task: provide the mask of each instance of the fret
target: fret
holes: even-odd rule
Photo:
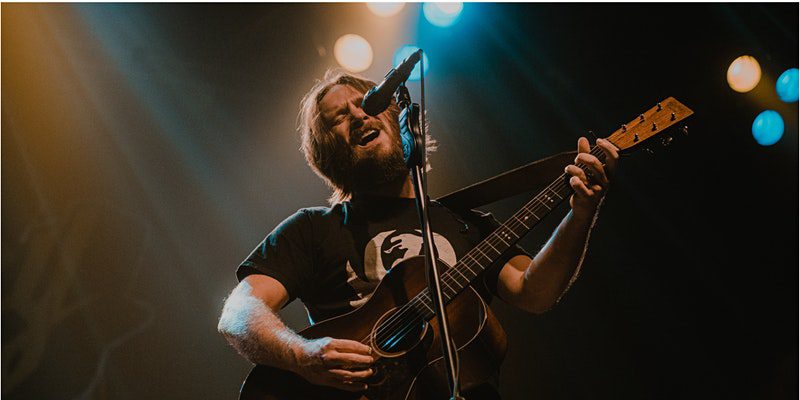
[[[433,309],[428,303],[429,298],[427,290],[420,293],[421,297],[422,296],[418,302],[416,303],[419,303],[425,306],[427,310],[428,311],[432,313],[435,311]],[[417,309],[418,311],[423,312],[422,310]]]
[[[526,229],[530,229],[530,227],[526,225],[523,221],[516,217],[516,214],[515,216],[511,217],[515,219],[524,226],[525,226]],[[537,217],[538,219],[538,216]]]
[[[470,259],[476,264],[479,266],[480,266],[480,262],[470,255],[471,252],[465,255],[465,258],[469,258]]]
[[[515,236],[513,240],[519,239],[521,237],[512,231],[514,230],[509,229],[507,225],[506,227],[506,224],[502,224],[498,230],[500,230],[500,228],[505,228],[501,233],[500,231],[500,235],[501,237],[504,233],[507,237],[507,239],[511,239],[511,237],[508,233],[510,232],[511,233]]]
[[[448,285],[447,282],[442,279],[440,282],[441,283],[443,292],[449,289],[454,292],[455,293],[453,294],[458,293]]]
[[[458,263],[443,274],[442,279],[442,289],[446,304],[451,300],[506,250],[512,246],[546,215],[572,194],[572,188],[564,183],[568,174],[564,173],[527,203],[470,251],[466,253]],[[430,294],[427,287],[415,297],[413,309],[424,319],[430,319],[434,314]],[[604,155],[601,148],[596,146],[592,149],[591,153],[602,160]],[[496,252],[491,255],[487,254],[488,248]],[[578,164],[580,168],[587,169],[586,165]],[[481,262],[480,257],[485,258],[489,262]]]
[[[455,292],[458,292],[469,284],[474,276],[471,278],[466,276],[459,268],[459,264],[457,264],[446,272],[443,276],[443,280],[449,277],[458,285]],[[464,278],[464,283],[455,277],[460,276]]]
[[[460,271],[471,280],[472,279],[473,279],[478,275],[470,269],[467,265],[463,263],[458,263],[460,264],[456,264],[456,268],[459,268]],[[467,270],[465,272],[464,268],[465,269]]]
[[[453,270],[466,279],[467,283],[471,280],[464,275],[456,268],[457,266],[459,264],[456,264],[456,267],[454,267],[450,269]],[[449,270],[448,271],[449,273]]]
[[[456,266],[457,267],[450,268],[455,270],[456,271],[452,271],[448,270],[445,276],[452,276],[454,280],[458,283],[460,289],[468,285],[474,277],[469,277],[463,274],[463,272],[459,270],[460,269]],[[461,283],[461,280],[455,278],[459,276],[463,277],[465,281]]]
[[[476,273],[470,268],[469,267],[465,262],[460,263],[465,266],[472,274],[472,275],[477,276],[477,273]]]
[[[566,186],[561,188],[561,193],[560,191],[559,197],[563,200],[569,197],[569,196],[572,192],[572,190],[571,186],[567,184]],[[554,192],[557,193],[559,192]]]
[[[503,242],[506,246],[510,247],[510,244],[503,239],[502,236],[497,235],[493,233],[492,235],[493,235],[498,239]]]
[[[539,204],[540,204],[546,208],[547,208],[548,211],[552,210],[552,208],[550,208],[544,200],[538,199],[538,197],[533,200],[535,200],[539,202]]]
[[[492,257],[490,257],[483,252],[480,248],[480,243],[479,245],[475,247],[475,251],[476,250],[482,255],[487,258],[490,262],[492,261]]]
[[[554,196],[558,198],[558,200],[563,200],[564,198],[559,193],[555,191],[551,188],[549,186],[545,189],[548,190],[554,195]]]

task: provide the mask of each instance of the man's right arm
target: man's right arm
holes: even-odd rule
[[[340,339],[324,338],[313,340],[307,340],[285,326],[275,313],[288,302],[289,296],[284,286],[276,280],[266,275],[252,274],[243,279],[226,300],[218,326],[218,329],[238,352],[253,363],[266,365],[295,372],[312,383],[353,391],[364,390],[364,384],[359,382],[373,374],[369,367],[373,361],[370,348],[358,342]]]

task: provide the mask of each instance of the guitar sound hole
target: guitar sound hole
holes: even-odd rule
[[[396,320],[391,317],[393,313],[389,313],[382,318],[376,329],[373,333],[373,340],[377,348],[382,352],[390,354],[399,353],[409,350],[418,342],[423,335],[427,324],[426,322],[417,320]]]

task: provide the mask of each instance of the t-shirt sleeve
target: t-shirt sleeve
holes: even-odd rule
[[[263,274],[274,278],[284,286],[288,293],[290,302],[296,298],[302,297],[312,281],[313,273],[314,244],[311,217],[306,210],[299,210],[278,225],[252,252],[239,266],[237,270],[237,277],[240,281],[252,274]]]
[[[522,255],[531,257],[529,253],[519,246],[515,244],[502,254],[487,270],[484,277],[484,281],[489,292],[493,295],[497,296],[497,286],[499,274],[502,268],[508,261],[517,256]],[[501,225],[494,217],[491,213],[477,210],[471,210],[471,220],[477,227],[480,232],[482,239],[488,236]]]

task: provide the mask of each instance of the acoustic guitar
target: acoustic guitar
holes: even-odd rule
[[[403,261],[388,272],[365,304],[351,312],[316,324],[300,332],[301,336],[310,339],[326,337],[355,340],[371,346],[376,360],[367,390],[355,393],[311,384],[292,372],[260,365],[254,367],[243,383],[240,394],[240,400],[259,400],[362,399],[379,400],[445,398],[449,396],[447,374],[442,361],[438,327],[426,281],[424,257],[418,256]],[[552,210],[573,193],[565,172],[544,189],[451,267],[438,260],[444,268],[441,277],[451,333],[459,354],[459,375],[462,391],[466,391],[495,374],[505,355],[507,344],[505,333],[488,306],[470,284],[486,269]],[[670,96],[620,128],[606,138],[624,154],[632,152],[657,142],[668,143],[673,137],[662,133],[694,112]],[[590,152],[602,160],[604,153],[595,145]]]

